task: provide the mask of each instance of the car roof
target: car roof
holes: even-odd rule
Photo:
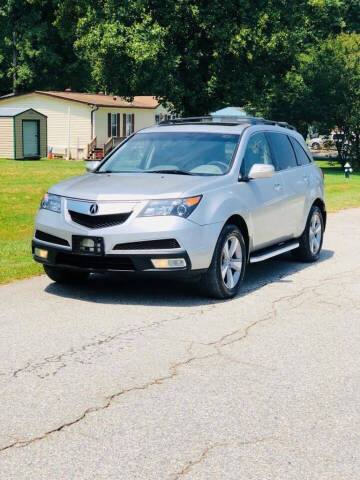
[[[168,119],[148,128],[141,130],[143,132],[192,132],[226,133],[230,134],[240,134],[246,129],[253,127],[261,127],[259,128],[252,128],[252,130],[263,130],[278,131],[284,133],[284,130],[297,134],[296,128],[286,122],[282,122],[270,120],[260,117],[242,117],[232,118],[207,116],[195,117]]]
[[[139,130],[138,133],[186,132],[209,133],[232,134],[241,135],[246,129],[251,131],[248,133],[259,131],[271,131],[294,136],[297,138],[302,138],[300,133],[295,130],[276,125],[262,124],[253,125],[249,123],[243,123],[234,125],[215,123],[215,124],[199,123],[195,124],[163,124],[156,125]]]
[[[163,125],[160,124],[140,130],[140,132],[150,133],[171,132],[196,132],[200,133],[202,132],[215,133],[240,134],[250,125],[243,124],[241,125],[227,125],[213,124],[215,125],[207,124],[185,124]]]

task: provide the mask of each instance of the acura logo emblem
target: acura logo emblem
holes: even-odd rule
[[[95,215],[98,211],[99,208],[97,204],[95,203],[91,204],[91,205],[89,209],[89,213],[92,215]]]

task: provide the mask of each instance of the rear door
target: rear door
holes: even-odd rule
[[[299,181],[303,183],[303,187],[305,191],[305,195],[304,208],[302,214],[302,218],[299,219],[299,224],[295,227],[297,227],[297,231],[296,236],[300,236],[302,234],[310,207],[311,197],[311,189],[314,183],[314,175],[313,164],[309,155],[297,139],[291,136],[289,136],[291,142],[296,156],[298,167],[299,177]]]
[[[284,236],[283,205],[285,199],[284,188],[282,177],[280,172],[275,172],[272,178],[254,179],[247,182],[239,182],[239,188],[244,190],[239,194],[245,196],[249,209],[252,226],[253,245],[254,249],[259,249],[278,242],[282,240]],[[249,137],[240,171],[242,178],[247,177],[252,165],[257,164],[273,164],[271,152],[266,136],[263,132],[257,132]]]
[[[307,195],[308,186],[306,178],[306,174],[301,172],[301,168],[298,165],[294,149],[290,139],[286,134],[274,132],[268,132],[267,135],[274,159],[276,169],[280,174],[282,178],[284,188],[283,219],[284,233],[286,238],[290,239],[298,235],[298,229],[303,217]]]

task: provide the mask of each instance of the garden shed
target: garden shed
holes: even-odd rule
[[[47,117],[36,110],[26,107],[19,107],[15,108],[0,108],[0,158],[4,158],[17,159],[46,157],[47,153]]]

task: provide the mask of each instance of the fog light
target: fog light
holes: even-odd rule
[[[45,259],[47,259],[48,255],[48,251],[44,249],[37,248],[36,247],[34,252],[36,256]]]
[[[152,262],[155,268],[163,269],[176,268],[181,268],[186,267],[186,263],[185,259],[181,258],[171,258],[169,259],[151,259]]]

